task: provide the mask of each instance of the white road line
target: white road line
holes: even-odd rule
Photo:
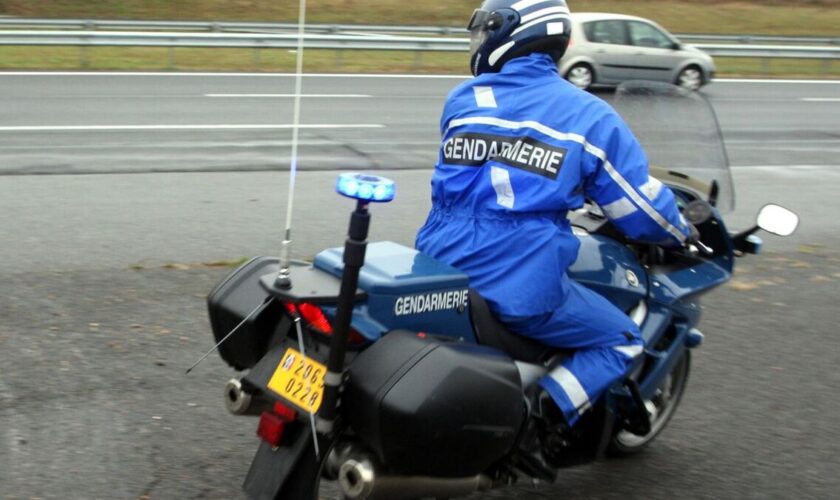
[[[779,139],[773,139],[772,143],[777,144],[781,143],[786,144],[840,144],[840,139],[810,139],[788,138],[783,138]],[[768,144],[768,140],[762,140],[732,139],[730,140],[726,140],[726,145],[735,144],[759,144],[764,145]]]
[[[768,97],[766,98],[757,98],[745,97],[741,98],[737,97],[721,97],[715,96],[710,99],[713,103],[731,102],[754,103],[792,103],[810,99],[824,99],[822,98],[803,98],[799,97],[783,98]],[[824,98],[831,100],[835,98]]]
[[[83,71],[0,71],[0,77],[7,76],[145,76],[188,77],[253,77],[276,78],[292,78],[297,76],[293,73],[245,73],[211,72],[123,72],[105,71],[101,72]],[[470,79],[471,75],[419,74],[392,74],[308,73],[303,77],[314,78],[388,78],[411,79]],[[840,84],[840,80],[810,80],[750,78],[716,78],[712,82],[723,83],[768,83],[791,84],[817,84],[836,85]]]
[[[822,84],[835,85],[840,84],[840,80],[805,80],[783,79],[734,79],[717,78],[712,80],[713,83],[749,83],[747,84],[756,83],[793,84]]]
[[[825,153],[830,152],[840,152],[840,148],[836,147],[794,147],[786,146],[788,147],[779,147],[768,146],[760,148],[764,151],[775,151],[791,153],[796,152],[810,153],[819,152]],[[733,149],[745,150],[743,149],[752,150],[756,148],[753,146],[748,147],[735,145]]]
[[[784,172],[788,172],[791,170],[805,170],[824,171],[836,174],[840,174],[840,165],[734,165],[730,168],[737,169],[753,169],[776,170]]]
[[[297,96],[294,94],[204,94],[205,97],[220,98],[293,98]],[[372,95],[356,94],[301,94],[300,97],[305,98],[372,98]]]
[[[0,149],[0,157],[6,156],[11,152],[17,155],[28,152],[40,152],[50,150],[92,150],[96,151],[150,149],[158,150],[171,149],[221,149],[285,148],[291,146],[293,142],[286,140],[270,140],[260,141],[248,140],[233,142],[225,141],[189,142],[177,140],[168,143],[165,139],[151,143],[147,142],[127,143],[121,140],[115,143],[110,143],[98,138],[95,143],[87,143],[67,145],[49,145],[45,144],[25,145],[3,145]],[[428,141],[396,141],[374,140],[354,140],[352,145],[379,146],[384,145],[420,149],[435,152],[440,143]],[[343,147],[347,145],[346,141],[322,139],[305,139],[298,141],[299,146],[305,147],[326,146],[334,146]]]
[[[0,132],[33,131],[134,131],[159,130],[280,130],[291,129],[295,126],[288,124],[234,124],[224,125],[201,124],[197,125],[76,125],[64,126],[60,125],[50,126],[0,126]],[[385,128],[382,124],[301,124],[299,129],[358,129]]]
[[[0,77],[7,76],[110,76],[127,77],[145,76],[152,77],[156,76],[175,77],[251,77],[274,78],[295,78],[295,73],[242,73],[208,72],[121,72],[105,71],[101,72],[81,71],[0,71]],[[389,74],[309,73],[302,76],[309,78],[384,78],[407,79],[454,79],[463,80],[471,78],[471,75],[418,74]],[[712,82],[723,83],[749,84],[754,83],[794,84],[817,84],[836,85],[840,84],[840,80],[810,80],[749,78],[716,78]]]
[[[60,72],[38,71],[29,72],[19,71],[0,72],[0,77],[8,76],[115,76],[146,77],[150,76],[181,77],[253,77],[276,78],[293,78],[297,75],[293,73],[200,73],[139,72]],[[302,75],[307,78],[386,78],[409,79],[458,79],[463,80],[472,77],[468,75],[443,75],[409,74],[340,74],[318,73],[310,73]]]
[[[840,102],[840,98],[801,98],[800,100],[802,101],[809,102]]]

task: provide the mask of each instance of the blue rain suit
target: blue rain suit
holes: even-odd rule
[[[580,244],[567,219],[567,212],[582,207],[586,197],[596,201],[612,222],[633,239],[669,245],[682,244],[689,231],[674,202],[672,191],[648,175],[648,161],[640,145],[616,112],[604,102],[561,79],[551,57],[538,53],[508,61],[499,73],[485,73],[456,87],[449,95],[441,119],[442,144],[432,181],[432,209],[417,236],[416,248],[465,272],[502,321],[517,333],[559,348],[576,349],[575,354],[540,381],[572,425],[612,384],[621,378],[644,348],[637,325],[603,297],[569,279],[566,271],[576,259]]]

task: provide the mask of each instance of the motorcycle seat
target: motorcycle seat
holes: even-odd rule
[[[477,340],[479,344],[496,348],[508,354],[516,360],[531,363],[541,364],[558,351],[551,347],[511,332],[495,317],[486,301],[477,291],[469,289],[469,301],[470,317]]]

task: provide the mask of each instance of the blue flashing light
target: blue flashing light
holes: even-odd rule
[[[342,173],[338,178],[336,186],[336,192],[344,196],[362,201],[377,202],[388,202],[394,199],[395,193],[395,183],[387,178],[359,173]]]

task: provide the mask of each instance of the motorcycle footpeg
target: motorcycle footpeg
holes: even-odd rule
[[[552,468],[534,453],[521,450],[515,460],[515,468],[519,470],[530,477],[542,480],[551,483],[555,482],[557,475],[557,471]]]
[[[553,482],[556,477],[557,473],[545,460],[538,451],[542,449],[542,442],[545,432],[542,427],[542,423],[534,419],[530,419],[526,424],[519,439],[518,450],[515,454],[515,468],[529,476],[537,479]]]
[[[630,394],[632,401],[632,408],[627,409],[624,413],[623,424],[624,429],[633,434],[640,436],[644,436],[650,433],[652,428],[651,415],[644,400],[641,395],[638,384],[635,380],[627,380],[625,384]]]

